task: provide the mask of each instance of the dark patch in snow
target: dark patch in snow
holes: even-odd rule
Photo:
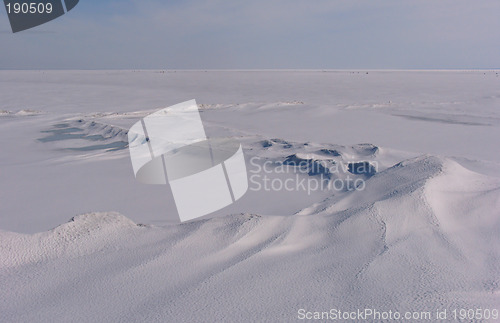
[[[348,166],[348,171],[351,173],[355,175],[360,175],[373,176],[376,172],[376,171],[375,167],[368,162],[366,161],[362,161],[364,162],[359,162],[349,163]]]
[[[336,157],[341,156],[340,152],[336,151],[338,150],[331,149],[327,149],[325,148],[320,150],[320,153],[330,156],[334,156]]]

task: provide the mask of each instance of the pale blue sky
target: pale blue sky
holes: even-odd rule
[[[377,69],[500,68],[500,0],[383,0],[344,0],[340,1],[310,0],[197,1],[125,0],[80,0],[79,5],[66,15],[36,28],[15,34],[11,33],[4,6],[0,11],[0,69],[133,69],[148,68],[183,69],[289,69]]]

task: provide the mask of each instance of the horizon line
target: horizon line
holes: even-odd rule
[[[123,71],[138,72],[145,71],[168,72],[175,72],[179,71],[186,72],[294,72],[298,71],[315,72],[380,72],[401,71],[410,72],[453,71],[471,72],[476,71],[500,71],[500,67],[494,68],[421,68],[423,69],[415,68],[404,69],[392,68],[383,69],[375,68],[355,68],[351,69],[347,68],[331,69],[320,69],[297,68],[298,69],[283,68],[273,69],[275,68],[235,69],[230,68],[226,69],[212,68],[203,69],[197,68],[181,68],[177,69],[173,68],[98,68],[93,69],[69,68],[55,68],[41,69],[29,68],[25,69],[17,68],[0,68],[0,71]]]

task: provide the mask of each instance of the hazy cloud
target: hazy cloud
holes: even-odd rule
[[[79,5],[69,14],[30,31],[13,34],[6,32],[9,28],[4,9],[0,15],[0,39],[1,43],[0,68],[182,68],[465,68],[492,68],[500,66],[500,20],[496,17],[500,10],[500,2],[493,0],[478,1],[452,0],[433,1],[427,0],[399,1],[395,0],[377,1],[372,0],[316,1],[283,0],[271,1],[176,1],[142,0],[108,1],[81,0]]]

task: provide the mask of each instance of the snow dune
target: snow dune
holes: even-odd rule
[[[45,143],[72,140],[71,146],[62,149],[78,151],[88,151],[103,150],[110,151],[124,149],[128,147],[128,141],[127,136],[128,130],[121,127],[97,121],[81,119],[71,120],[67,122],[59,123],[52,125],[50,129],[42,131],[43,136],[37,140]],[[63,147],[69,145],[62,145]]]
[[[450,159],[422,156],[401,162],[368,178],[366,190],[345,192],[305,209],[293,216],[266,216],[243,214],[164,226],[137,225],[122,215],[113,212],[83,214],[47,232],[30,235],[7,232],[0,232],[0,297],[3,301],[0,310],[8,321],[133,321],[230,321],[251,319],[259,321],[295,320],[298,309],[327,310],[333,307],[348,310],[370,307],[402,311],[468,307],[494,307],[500,302],[499,277],[500,181],[469,171]]]

